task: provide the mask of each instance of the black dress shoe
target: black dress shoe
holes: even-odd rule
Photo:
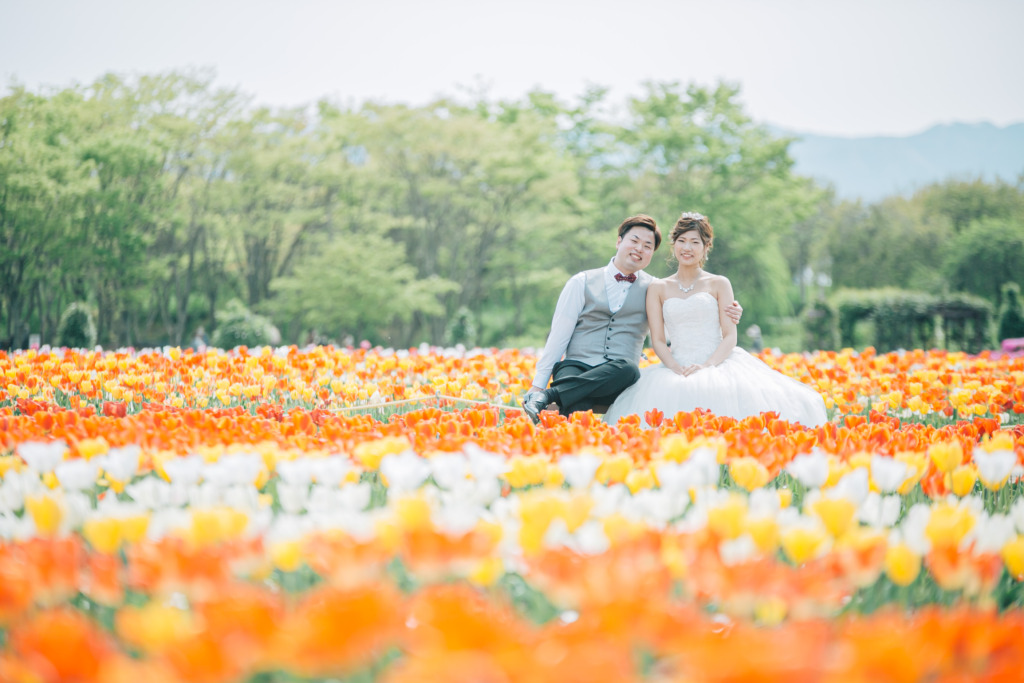
[[[527,394],[522,400],[522,407],[534,424],[539,423],[539,413],[546,408],[550,401],[549,401],[545,391],[535,391]]]

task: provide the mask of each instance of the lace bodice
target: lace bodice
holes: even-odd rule
[[[671,344],[672,355],[681,365],[697,364],[705,362],[716,350],[722,339],[722,334],[719,319],[719,308],[717,298],[707,292],[698,292],[687,298],[668,298],[663,303],[663,313],[666,335]]]

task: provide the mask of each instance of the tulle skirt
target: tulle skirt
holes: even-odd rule
[[[703,369],[690,376],[679,375],[660,364],[643,369],[639,380],[623,392],[608,409],[603,421],[613,425],[625,415],[641,415],[653,409],[661,410],[668,419],[680,411],[689,412],[699,407],[709,410],[716,415],[739,419],[771,410],[784,420],[810,427],[819,426],[827,422],[827,412],[821,395],[811,387],[776,371],[741,348],[735,348],[728,359],[717,366]]]

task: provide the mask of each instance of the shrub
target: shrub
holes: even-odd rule
[[[88,306],[82,302],[73,302],[64,311],[59,321],[57,333],[59,345],[70,348],[92,349],[96,343],[97,333],[92,314]]]
[[[474,314],[468,307],[462,306],[448,322],[445,332],[445,343],[449,346],[454,346],[458,344],[471,348],[477,346],[477,328]]]
[[[823,301],[810,303],[803,313],[803,320],[805,336],[805,348],[813,350],[833,350],[837,348],[838,342],[838,313],[835,307]]]
[[[239,299],[232,299],[226,303],[224,307],[215,313],[217,327],[211,338],[211,344],[216,347],[229,349],[241,345],[252,347],[266,345],[272,343],[275,337],[275,329],[268,319],[252,312]]]
[[[1000,308],[998,324],[998,340],[1022,338],[1024,334],[1024,309],[1020,297],[1020,286],[1014,282],[1006,282],[1002,288],[1002,304]]]
[[[874,323],[874,338],[871,345],[881,352],[899,349],[930,348],[936,343],[936,326],[941,325],[946,348],[976,352],[988,347],[993,307],[984,299],[964,293],[933,295],[928,293],[886,288],[867,290],[842,290],[830,299],[839,317],[840,344],[849,347],[854,347],[854,329],[860,320],[869,320]]]

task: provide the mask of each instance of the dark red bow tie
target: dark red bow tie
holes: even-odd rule
[[[631,283],[635,282],[637,278],[636,274],[632,273],[628,275],[624,275],[620,273],[616,273],[614,277],[616,281],[620,282],[625,281]]]

